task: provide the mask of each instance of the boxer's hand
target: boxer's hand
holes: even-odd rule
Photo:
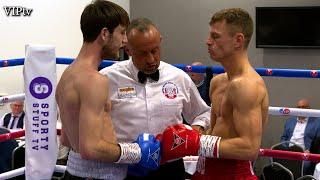
[[[221,137],[208,135],[202,135],[197,131],[191,128],[190,126],[182,124],[177,124],[179,125],[175,125],[167,127],[162,134],[157,136],[158,139],[161,139],[161,146],[162,162],[165,162],[169,160],[180,158],[186,156],[193,155],[197,155],[205,157],[214,158],[219,158],[219,145]]]
[[[196,125],[192,125],[192,127],[191,125],[192,129],[196,130],[201,134],[205,133],[204,132],[204,128],[202,126]]]
[[[119,159],[116,163],[136,164],[142,167],[143,168],[150,169],[154,170],[159,168],[160,154],[160,141],[158,140],[152,135],[144,133],[145,134],[140,134],[137,139],[134,143],[119,143],[120,148],[121,150],[121,154]]]
[[[200,146],[200,136],[199,132],[191,128],[190,126],[182,124],[177,124],[179,125],[175,125],[167,127],[162,134],[157,136],[157,139],[161,139],[161,146],[162,146],[161,150],[161,154],[162,162],[166,162],[166,161],[175,159],[190,155],[198,155],[199,150]]]
[[[144,133],[145,134],[140,134],[137,139],[136,142],[139,146],[141,150],[141,158],[138,164],[140,166],[145,168],[154,170],[159,168],[160,156],[160,141],[158,140],[152,135]]]

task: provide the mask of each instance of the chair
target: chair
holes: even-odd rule
[[[306,175],[301,177],[300,177],[295,180],[317,180],[314,176],[310,175]]]
[[[263,167],[262,173],[263,177],[264,180],[294,180],[294,177],[291,171],[282,165],[276,162],[271,162],[271,163]]]
[[[290,170],[292,173],[294,177],[294,179],[296,179],[302,176],[303,176],[303,170],[304,162],[300,160],[293,160],[283,159],[271,158],[271,162],[277,162],[279,163]],[[297,152],[304,152],[304,148],[299,145],[295,143],[289,141],[286,141],[279,143],[272,146],[271,149],[276,150],[290,151]]]
[[[12,153],[12,170],[22,167],[25,167],[25,149],[24,145],[26,144],[23,144],[19,146],[14,149]],[[23,180],[25,179],[25,175],[22,175],[15,177],[14,180]]]
[[[315,154],[320,154],[320,137],[315,138],[312,142],[311,145],[309,152],[310,150],[310,153]],[[308,174],[313,174],[311,173],[315,171],[316,164],[318,163],[314,162],[310,162],[310,168],[307,170],[309,171]]]
[[[22,167],[25,167],[25,144],[23,144],[18,147],[17,147],[13,150],[12,157],[12,170],[15,169]],[[52,175],[52,180],[59,180],[63,179],[63,173],[54,172],[53,177]],[[21,175],[13,178],[10,179],[15,180],[25,180],[25,175]]]
[[[16,169],[21,167],[25,167],[25,144],[23,144],[19,146],[14,149],[12,153],[12,169]]]

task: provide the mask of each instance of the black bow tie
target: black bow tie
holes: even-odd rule
[[[159,79],[159,70],[157,70],[157,71],[151,74],[146,74],[140,71],[138,73],[138,78],[140,83],[144,83],[148,77],[155,81],[158,81]]]

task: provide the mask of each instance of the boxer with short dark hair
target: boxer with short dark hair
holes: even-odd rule
[[[249,14],[244,10],[237,8],[233,8],[220,11],[214,14],[210,22],[210,34],[207,41],[209,54],[212,59],[221,63],[227,72],[216,76],[211,80],[210,95],[212,104],[211,117],[211,130],[209,135],[201,135],[189,127],[182,125],[169,126],[162,134],[162,154],[163,160],[168,160],[173,159],[187,155],[198,155],[205,158],[205,164],[200,164],[203,169],[195,174],[192,179],[257,179],[252,170],[251,162],[257,158],[261,142],[262,132],[268,118],[268,110],[269,104],[268,93],[264,81],[257,73],[250,64],[247,53],[247,48],[251,38],[253,30],[253,22]]]
[[[147,169],[157,169],[159,165],[160,144],[153,135],[145,134],[140,135],[134,143],[117,143],[110,116],[111,105],[108,92],[108,78],[98,73],[98,67],[103,59],[108,58],[117,58],[119,55],[119,49],[127,43],[126,30],[129,20],[127,12],[118,5],[108,1],[98,0],[86,6],[81,16],[81,28],[83,35],[84,41],[80,51],[76,59],[63,73],[56,89],[56,99],[59,107],[62,124],[62,132],[61,143],[71,149],[68,159],[65,179],[124,179],[127,171],[127,164],[138,164]],[[121,164],[115,164],[111,162],[123,163]]]

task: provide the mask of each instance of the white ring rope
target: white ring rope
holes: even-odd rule
[[[16,169],[0,174],[0,179],[7,179],[22,175],[23,175],[25,171],[25,167],[21,167],[21,168]]]
[[[314,109],[304,109],[298,108],[280,107],[271,107],[270,105],[269,110],[269,114],[271,115],[294,116],[312,117],[320,117],[320,110]]]
[[[25,172],[25,167],[21,167],[21,168],[16,169],[0,174],[0,179],[7,179],[16,177],[24,174]],[[55,170],[55,172],[64,173],[66,169],[66,166],[58,165],[57,166],[56,164],[54,172]]]
[[[269,114],[271,115],[290,116],[295,116],[314,117],[320,117],[320,110],[314,109],[304,109],[298,108],[280,107],[274,107],[270,106],[269,109]],[[25,99],[25,95],[24,93],[20,93],[22,94],[11,95],[0,97],[0,103],[6,103],[13,102],[19,100],[23,100]]]
[[[4,96],[0,97],[0,103],[7,103],[21,100],[22,102],[25,98],[25,94],[23,93],[19,94]]]

